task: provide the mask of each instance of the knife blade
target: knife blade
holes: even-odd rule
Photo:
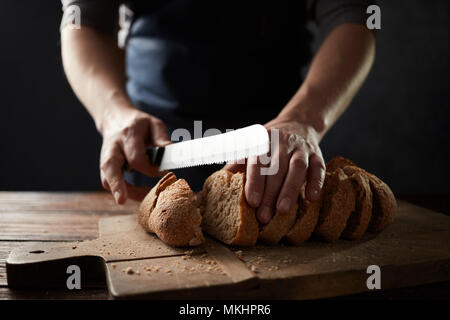
[[[261,125],[257,124],[225,133],[207,137],[175,143],[162,147],[147,147],[147,153],[153,165],[158,166],[161,171],[195,166],[234,161],[239,160],[253,156],[257,156],[268,153],[270,148],[270,142],[267,130]]]

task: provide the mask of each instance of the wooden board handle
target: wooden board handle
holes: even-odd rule
[[[103,257],[94,253],[91,247],[74,242],[70,243],[49,244],[43,243],[38,245],[28,246],[17,248],[12,251],[6,261],[6,267],[9,287],[66,287],[67,278],[72,274],[66,271],[70,265],[80,266],[82,287],[95,287],[104,286],[104,270],[105,262]]]

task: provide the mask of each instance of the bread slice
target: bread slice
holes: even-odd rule
[[[314,233],[317,237],[327,241],[333,241],[338,240],[345,228],[350,215],[355,210],[355,191],[352,182],[342,170],[343,169],[338,168],[331,173],[327,171],[323,191],[323,205],[320,211],[319,220],[317,227]]]
[[[234,174],[226,170],[221,170],[214,173],[209,177],[205,181],[202,192],[202,224],[203,230],[215,238],[229,245],[250,246],[254,245],[257,240],[259,231],[254,209],[249,206],[246,201],[244,192],[245,180],[245,174],[240,172]]]
[[[306,201],[303,196],[300,201],[300,208],[297,219],[293,227],[289,231],[286,236],[287,241],[294,245],[299,245],[308,239],[309,239],[316,227],[318,221],[319,215],[323,200],[322,197],[318,200],[313,202]]]
[[[290,212],[286,213],[282,213],[277,211],[273,217],[268,224],[264,225],[259,233],[259,239],[269,244],[277,244],[289,231],[295,222],[297,214],[298,208],[298,204],[297,202]]]
[[[185,180],[180,178],[178,181],[173,173],[167,173],[152,189],[141,204],[139,211],[138,219],[140,224],[146,231],[155,233],[161,240],[173,246],[194,246],[199,245],[205,241],[200,227],[202,218],[196,202],[196,197]]]
[[[372,218],[369,224],[368,231],[373,232],[379,232],[384,229],[394,221],[397,208],[397,203],[394,195],[392,191],[387,184],[373,174],[365,173],[368,175],[371,189],[373,196],[373,205]]]
[[[368,177],[364,174],[355,166],[345,166],[343,169],[344,173],[350,178],[354,185],[356,192],[356,202],[354,211],[347,222],[347,226],[342,234],[343,238],[351,240],[360,239],[367,230],[372,214],[372,194]]]
[[[374,175],[358,167],[351,161],[342,157],[335,157],[327,163],[327,171],[332,171],[337,168],[343,168],[348,165],[353,166],[368,178],[372,194],[372,216],[368,227],[368,231],[373,232],[378,232],[384,229],[394,221],[397,208],[397,203],[394,194],[387,184]]]

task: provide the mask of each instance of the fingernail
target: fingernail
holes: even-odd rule
[[[114,197],[117,204],[119,204],[119,200],[121,195],[119,191],[115,191],[114,193]]]
[[[291,207],[291,200],[288,198],[283,198],[281,202],[279,203],[278,208],[281,212],[285,212],[286,213],[290,211]]]
[[[260,203],[261,195],[259,192],[252,192],[250,198],[250,205],[253,207],[258,207],[259,203]]]
[[[272,216],[270,207],[266,206],[263,206],[260,212],[260,216],[261,220],[262,223],[267,224],[270,220]]]
[[[160,140],[158,141],[157,142],[158,146],[165,146],[171,144],[171,141],[169,140]]]

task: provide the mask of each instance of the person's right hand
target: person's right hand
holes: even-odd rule
[[[163,173],[159,171],[157,167],[151,165],[150,161],[146,153],[146,146],[150,145],[157,146],[162,146],[170,143],[167,127],[161,120],[137,109],[133,107],[125,107],[116,110],[108,115],[103,122],[101,130],[103,137],[103,141],[100,159],[100,167],[101,179],[103,187],[112,193],[117,204],[124,204],[127,198],[139,201],[143,199],[148,192],[150,188],[134,186],[126,182],[123,177],[123,166],[127,161],[129,168],[149,176],[161,176]]]

